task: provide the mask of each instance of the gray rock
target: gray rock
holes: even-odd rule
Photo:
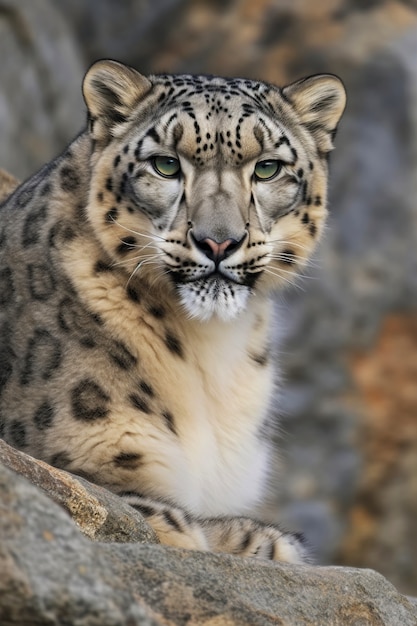
[[[70,0],[55,0],[54,4],[72,27],[72,31],[78,40],[88,65],[99,58],[113,58],[132,65],[144,73],[152,73],[152,60],[161,50],[169,36],[173,25],[181,23],[190,7],[190,0],[135,0],[125,0],[116,6],[113,0]]]
[[[67,511],[84,535],[95,541],[144,543],[148,542],[159,543],[156,535],[140,514],[121,499],[107,490],[62,470],[53,467],[47,464],[13,448],[0,439],[0,462],[6,467],[29,479],[32,483],[41,489],[54,501]]]
[[[42,164],[60,152],[65,144],[79,131],[84,122],[85,112],[80,87],[84,69],[73,38],[61,16],[49,0],[6,0],[1,3],[0,14],[0,115],[1,140],[0,145],[0,165],[20,178],[26,177]]]
[[[1,511],[0,580],[0,623],[4,626],[15,625],[32,626],[44,624],[62,626],[111,626],[145,624],[150,626],[157,623],[149,615],[134,599],[131,592],[111,578],[111,569],[95,545],[82,537],[67,514],[36,488],[1,465],[0,474]]]
[[[74,523],[64,511],[36,487],[4,466],[0,466],[0,623],[4,626],[55,626],[155,626],[169,624],[249,626],[275,624],[286,626],[308,625],[371,624],[375,626],[414,626],[417,622],[417,608],[381,576],[372,571],[336,568],[318,568],[303,566],[289,566],[249,559],[172,549],[161,546],[91,542],[81,535]]]

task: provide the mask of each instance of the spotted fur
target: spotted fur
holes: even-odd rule
[[[0,432],[10,443],[52,464],[84,476],[117,492],[144,514],[165,544],[297,562],[306,558],[301,538],[246,517],[262,499],[268,475],[270,445],[265,433],[274,381],[270,350],[271,292],[291,281],[309,257],[321,233],[326,215],[327,156],[344,103],[344,91],[337,77],[325,75],[305,79],[283,89],[255,81],[202,76],[144,76],[113,61],[100,61],[88,71],[83,88],[88,111],[88,127],[62,154],[16,190],[0,209]]]

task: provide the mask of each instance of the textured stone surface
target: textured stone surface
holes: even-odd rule
[[[3,626],[69,625],[78,626],[113,626],[125,624],[155,624],[147,612],[135,602],[130,591],[119,581],[113,580],[111,568],[94,544],[84,539],[66,513],[32,485],[3,466],[0,466],[0,534],[2,538],[0,545],[0,622]]]
[[[0,7],[0,57],[2,61],[0,68],[0,124],[1,130],[0,153],[0,165],[19,178],[25,177],[60,151],[80,128],[84,121],[85,113],[80,91],[83,69],[77,49],[62,17],[55,8],[54,3],[47,0],[4,0]]]
[[[77,0],[26,0],[16,3],[8,1],[0,9],[0,49],[3,61],[0,75],[0,165],[19,177],[28,174],[56,153],[82,123],[80,85],[82,69],[98,57],[114,56],[146,71],[182,71],[245,75],[283,83],[310,73],[328,71],[341,75],[347,86],[349,102],[331,160],[331,218],[325,240],[300,288],[278,298],[280,324],[276,333],[284,382],[276,413],[281,416],[279,472],[266,514],[306,533],[321,562],[371,565],[386,575],[404,592],[417,593],[415,486],[417,414],[413,389],[415,340],[412,320],[417,310],[417,144],[417,4],[413,1],[389,0],[281,0],[159,0],[149,1]],[[391,375],[376,383],[382,363],[390,363]]]
[[[4,466],[25,477],[42,490],[55,502],[63,507],[72,518],[82,533],[92,540],[110,542],[140,542],[159,542],[155,534],[137,511],[123,502],[119,497],[100,487],[92,484],[80,477],[76,477],[65,471],[54,468],[43,462],[16,450],[0,439],[0,461]]]
[[[166,624],[250,626],[280,624],[284,626],[366,624],[377,626],[415,626],[417,618],[417,608],[381,576],[369,570],[291,566],[211,554],[176,550],[160,546],[92,542],[82,536],[66,513],[36,487],[1,464],[0,476],[0,623],[4,626],[47,625],[67,626],[156,626]]]

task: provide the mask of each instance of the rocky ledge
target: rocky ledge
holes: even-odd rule
[[[373,571],[333,567],[294,566],[215,554],[190,552],[157,545],[153,532],[137,512],[126,505],[114,494],[17,451],[0,441],[0,621],[3,626],[93,626],[232,625],[247,626],[277,624],[293,626],[302,625],[368,625],[413,626],[417,625],[417,608],[413,601],[400,594],[385,578]]]

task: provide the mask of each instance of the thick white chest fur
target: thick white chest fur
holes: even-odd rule
[[[262,372],[248,357],[248,341],[250,321],[254,322],[252,310],[237,325],[215,321],[204,324],[193,323],[192,357],[182,367],[168,373],[172,378],[172,384],[166,389],[178,416],[179,441],[176,445],[180,447],[183,462],[174,464],[173,478],[177,484],[169,486],[178,494],[178,499],[187,509],[206,515],[249,512],[262,497],[267,474],[268,456],[268,443],[261,437],[261,427],[266,417],[272,385],[272,370],[266,365]]]

